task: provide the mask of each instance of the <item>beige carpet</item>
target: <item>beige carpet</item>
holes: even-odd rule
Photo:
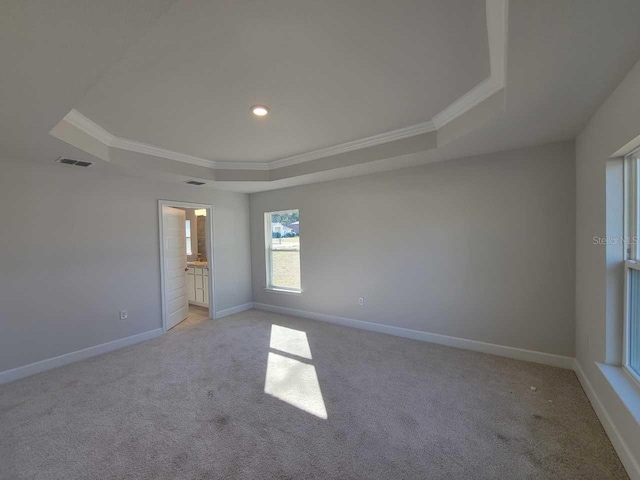
[[[163,337],[8,384],[0,387],[0,479],[514,479],[623,479],[626,475],[573,372],[446,347],[252,310],[216,322],[197,318],[179,325]]]

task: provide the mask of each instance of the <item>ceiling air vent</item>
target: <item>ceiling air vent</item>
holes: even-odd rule
[[[93,163],[91,162],[75,160],[63,157],[61,157],[56,160],[57,163],[82,167],[88,167],[92,165]]]
[[[194,180],[189,180],[184,182],[187,183],[185,184],[200,186],[205,184],[205,182],[202,182]]]

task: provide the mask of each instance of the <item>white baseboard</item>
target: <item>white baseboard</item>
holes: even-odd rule
[[[218,319],[248,310],[254,308],[254,304],[251,302],[244,304],[240,305],[227,309],[216,312],[216,319]]]
[[[327,322],[344,326],[397,336],[464,349],[537,363],[568,369],[574,369],[574,358],[495,344],[426,332],[347,318],[264,304],[254,302],[253,306],[257,309],[315,320]]]
[[[162,328],[157,329],[116,340],[65,354],[8,370],[0,372],[0,384],[6,383],[54,368],[66,365],[81,360],[105,353],[153,338],[162,335],[164,332]],[[248,303],[217,312],[216,318],[221,318],[253,308],[253,303]]]
[[[6,383],[48,370],[62,366],[115,350],[147,340],[160,336],[164,333],[162,328],[156,329],[109,342],[65,354],[8,370],[0,372],[0,384]]]
[[[574,363],[574,369],[579,380],[599,419],[628,474],[631,480],[640,480],[640,466],[638,462],[622,437],[602,402],[576,359]]]

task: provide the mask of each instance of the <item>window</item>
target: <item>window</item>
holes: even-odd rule
[[[186,220],[186,254],[188,255],[192,255],[191,240],[191,222],[190,220]]]
[[[640,270],[634,268],[630,268],[628,274],[629,302],[629,317],[627,321],[626,335],[627,339],[627,352],[625,365],[636,378],[640,380]]]
[[[638,249],[640,204],[640,183],[639,179],[640,169],[640,151],[636,151],[627,157],[625,163],[625,245],[627,258],[625,271],[626,279],[626,310],[624,330],[623,355],[623,365],[632,376],[640,382],[640,258]]]
[[[301,292],[300,245],[299,210],[294,210],[265,213],[265,239],[266,287],[269,289],[293,292]]]

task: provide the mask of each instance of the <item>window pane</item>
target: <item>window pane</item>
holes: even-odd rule
[[[629,366],[636,374],[640,375],[640,270],[630,269],[629,276],[630,283],[629,294],[629,323],[628,330]]]
[[[273,278],[272,280],[273,286],[285,287],[287,288],[300,289],[300,259],[299,250],[294,251],[280,250],[275,250],[272,252],[273,272]]]
[[[188,255],[192,255],[191,242],[191,224],[190,220],[186,220],[185,222],[186,242],[186,254]]]
[[[300,257],[299,216],[298,210],[275,212],[266,215],[269,228],[266,235],[270,235],[268,252],[270,268],[267,272],[269,286],[300,290],[301,286]]]

